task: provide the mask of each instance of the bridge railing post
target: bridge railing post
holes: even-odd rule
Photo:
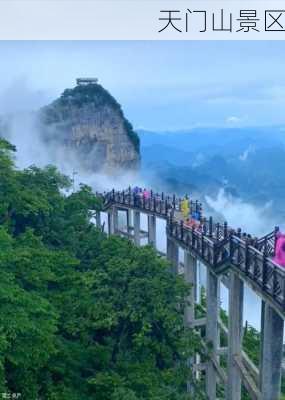
[[[184,239],[184,223],[182,219],[180,222],[180,238],[182,242]]]
[[[164,201],[164,213],[167,217],[168,211],[168,203],[166,198]]]
[[[262,282],[263,288],[266,288],[268,278],[267,267],[267,258],[266,247],[265,247],[263,252],[262,269]]]
[[[219,239],[220,237],[220,223],[216,223],[216,238]]]
[[[162,214],[162,209],[163,211],[162,204],[162,200],[159,200],[159,213]]]
[[[209,233],[210,239],[213,235],[213,220],[212,216],[210,216],[209,221]]]
[[[275,226],[274,231],[274,245],[273,243],[274,249],[274,254],[275,252],[277,240],[277,235],[279,231],[279,227],[277,226]]]
[[[224,225],[223,229],[224,227],[223,232],[223,237],[226,238],[228,237],[228,225],[226,221],[225,220]]]

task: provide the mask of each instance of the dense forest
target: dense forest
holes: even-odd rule
[[[102,207],[89,186],[82,185],[77,192],[71,192],[71,179],[62,175],[52,166],[41,169],[34,166],[24,170],[18,170],[13,163],[15,148],[5,140],[0,139],[0,265],[1,271],[0,294],[0,392],[8,398],[63,400],[144,400],[184,400],[192,398],[184,390],[190,373],[185,363],[199,344],[199,337],[183,326],[183,308],[190,289],[181,278],[172,276],[167,262],[156,255],[152,247],[137,248],[130,241],[116,237],[109,238],[92,224],[93,211]],[[194,398],[201,398],[197,391]]]
[[[62,400],[175,400],[206,399],[203,390],[203,378],[200,386],[192,382],[194,393],[186,393],[186,382],[191,382],[192,374],[187,361],[197,350],[202,348],[199,333],[183,327],[185,301],[191,289],[181,277],[172,275],[167,261],[158,256],[151,246],[137,247],[130,241],[114,236],[108,237],[92,223],[94,213],[102,207],[100,199],[95,196],[90,187],[82,184],[77,192],[73,192],[71,179],[61,174],[52,165],[42,169],[33,166],[24,170],[18,170],[13,162],[16,149],[4,139],[0,139],[0,266],[1,270],[0,293],[0,393],[3,398]],[[259,362],[260,334],[253,327],[246,327],[243,344],[244,349],[258,367]],[[227,325],[227,315],[221,310],[221,317]],[[224,398],[224,388],[219,388],[219,397]],[[202,305],[206,307],[206,296],[202,295]],[[243,400],[250,399],[243,388]]]

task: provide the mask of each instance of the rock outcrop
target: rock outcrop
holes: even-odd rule
[[[121,107],[118,103],[102,86],[97,83],[89,83],[91,84],[78,85],[72,89],[66,89],[60,97],[49,105],[40,110],[40,118],[43,128],[44,141],[52,142],[64,147],[68,151],[72,151],[80,161],[81,165],[85,170],[94,172],[101,171],[113,174],[122,170],[136,170],[139,166],[140,161],[139,140],[138,136],[134,131],[132,126],[129,121],[125,118]]]

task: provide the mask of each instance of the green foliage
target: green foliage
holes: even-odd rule
[[[244,332],[243,341],[243,346],[245,351],[249,357],[254,363],[257,367],[259,366],[260,350],[261,339],[260,332],[255,329],[255,328],[247,324],[246,325]]]
[[[0,141],[0,185],[4,190],[0,190],[0,266],[1,270],[0,297],[0,393],[22,393],[21,399],[74,400],[184,400],[190,399],[185,389],[185,383],[190,377],[186,362],[199,346],[199,337],[190,330],[183,328],[183,309],[190,289],[182,279],[171,274],[168,263],[156,255],[152,247],[137,248],[129,241],[116,237],[108,238],[91,223],[94,210],[98,210],[102,205],[88,186],[82,185],[77,193],[68,194],[70,180],[51,166],[41,169],[34,167],[21,171],[15,169],[9,153],[14,149],[6,142]],[[198,391],[194,399],[201,398]]]
[[[246,323],[243,339],[243,348],[246,353],[256,366],[259,367],[260,363],[260,356],[261,336],[260,332],[251,326]],[[285,381],[284,376],[282,376],[281,383],[281,391],[282,395],[281,399],[285,398]],[[249,395],[243,387],[242,394],[242,400],[251,400]]]

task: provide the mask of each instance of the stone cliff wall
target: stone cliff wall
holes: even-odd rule
[[[110,173],[114,173],[125,169],[130,170],[134,170],[138,168],[140,163],[139,144],[139,140],[131,125],[124,116],[121,107],[116,101],[101,85],[95,84],[90,84],[65,90],[61,97],[42,109],[40,113],[40,118],[44,128],[44,136],[46,141],[53,141],[69,150],[73,151],[80,160],[83,168],[92,171],[102,171]]]

